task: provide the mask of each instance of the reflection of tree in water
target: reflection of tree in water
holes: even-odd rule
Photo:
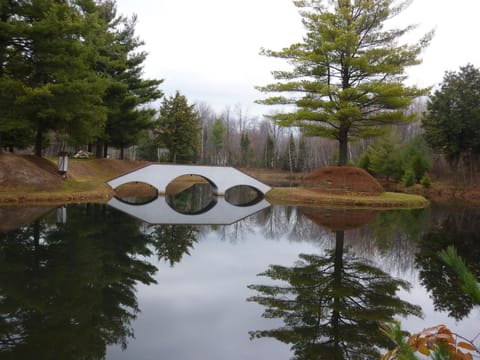
[[[392,210],[381,212],[378,216],[369,226],[370,229],[377,242],[380,249],[388,249],[395,245],[394,243],[399,241],[406,242],[415,242],[419,239],[419,234],[422,234],[428,225],[428,220],[430,217],[430,209],[411,209],[409,210]]]
[[[288,285],[249,285],[250,289],[256,290],[259,294],[248,299],[266,307],[263,316],[269,318],[282,318],[285,325],[277,329],[250,332],[252,338],[272,337],[285,343],[291,344],[296,359],[379,359],[380,349],[392,346],[389,339],[379,330],[379,325],[392,319],[398,315],[420,315],[420,308],[399,299],[396,295],[397,289],[410,287],[407,282],[394,278],[373,266],[367,261],[358,258],[344,249],[344,231],[337,231],[334,249],[327,251],[325,256],[302,254],[297,264],[292,267],[273,265],[261,275],[284,282]]]
[[[360,246],[373,248],[374,256],[378,259],[383,259],[383,269],[393,273],[395,271],[403,274],[413,271],[415,266],[415,255],[417,251],[417,244],[423,233],[427,231],[430,217],[430,209],[412,209],[410,210],[390,210],[379,213],[375,219],[365,227],[359,230],[360,233],[359,238],[363,239]],[[370,241],[369,245],[365,244],[365,241]]]
[[[194,214],[201,213],[209,209],[215,205],[216,201],[213,195],[212,188],[209,183],[195,183],[190,187],[176,194],[166,196],[166,200],[170,207],[176,211],[183,214]]]
[[[463,258],[470,270],[480,282],[480,265],[478,261],[480,257],[480,210],[472,209],[456,209],[449,213],[439,215],[440,220],[434,229],[423,236],[418,245],[419,251],[416,256],[416,265],[420,272],[421,283],[431,293],[436,311],[447,311],[451,317],[460,320],[467,316],[475,305],[471,297],[467,295],[462,290],[457,276],[438,256],[438,252],[452,245],[457,249],[459,255]]]
[[[262,193],[251,187],[246,185],[238,185],[231,188],[226,191],[224,196],[226,201],[233,205],[238,206],[248,206],[253,205],[264,199],[263,193]]]
[[[147,237],[141,234],[138,222],[127,215],[100,204],[69,208],[69,218],[68,223],[57,227],[48,225],[43,221],[0,236],[0,352],[3,359],[99,359],[104,358],[107,345],[120,344],[125,347],[129,337],[133,336],[131,324],[139,310],[135,293],[135,284],[139,282],[148,284],[154,282],[152,276],[156,268],[139,257],[149,255]]]
[[[329,232],[328,230],[323,231],[314,223],[303,215],[301,211],[296,207],[273,206],[256,215],[256,221],[261,227],[262,234],[268,239],[280,239],[285,237],[292,241],[310,241],[318,243],[320,239],[327,240]]]
[[[339,230],[343,231],[356,229],[364,226],[376,219],[379,211],[375,210],[361,209],[349,209],[335,208],[331,209],[327,208],[319,208],[299,207],[300,211],[314,223],[322,227],[335,231]]]
[[[262,234],[268,239],[277,239],[286,238],[291,241],[312,242],[325,245],[329,243],[330,230],[349,230],[349,237],[345,241],[354,249],[356,253],[368,258],[383,259],[384,269],[405,273],[414,269],[416,246],[419,239],[428,227],[430,213],[429,209],[397,210],[391,210],[379,212],[370,210],[332,209],[300,207],[291,207],[273,206],[255,215],[255,219],[261,227]]]
[[[169,262],[171,266],[181,261],[183,255],[190,255],[190,249],[193,249],[194,244],[198,241],[199,233],[200,232],[198,227],[189,225],[156,225],[152,227],[152,231],[150,235],[154,248],[159,258]]]

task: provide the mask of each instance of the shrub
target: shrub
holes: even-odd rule
[[[431,180],[428,174],[426,173],[425,173],[422,178],[420,182],[421,185],[425,188],[429,188],[431,185]]]
[[[405,187],[410,187],[414,185],[415,183],[415,175],[414,171],[410,168],[408,168],[405,172],[402,178],[402,182]]]
[[[370,159],[368,150],[364,152],[363,152],[359,159],[358,163],[358,167],[363,169],[367,171],[369,171]]]

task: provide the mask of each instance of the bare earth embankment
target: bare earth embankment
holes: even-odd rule
[[[89,201],[106,201],[113,195],[113,191],[105,182],[114,177],[148,164],[147,162],[137,161],[101,159],[89,160],[69,159],[68,175],[66,180],[62,180],[57,171],[57,164],[51,160],[28,155],[18,155],[7,153],[0,153],[0,203],[20,203],[33,202],[37,203],[48,202]]]

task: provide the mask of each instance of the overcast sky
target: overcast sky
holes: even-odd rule
[[[230,107],[240,106],[252,116],[270,112],[269,107],[253,104],[254,100],[265,97],[253,87],[267,84],[273,81],[270,72],[287,66],[285,61],[259,56],[260,48],[278,50],[302,39],[304,32],[297,9],[290,0],[117,0],[118,12],[125,15],[138,14],[136,33],[146,44],[144,48],[149,54],[145,66],[145,78],[162,78],[166,81],[160,86],[168,97],[178,90],[191,102],[205,102],[218,112]],[[480,49],[479,28],[480,0],[414,0],[411,6],[397,18],[400,25],[419,24],[419,28],[413,34],[412,42],[433,27],[437,31],[431,44],[423,54],[423,64],[409,70],[411,83],[422,86],[433,86],[441,82],[446,70],[457,70],[468,63],[480,67]]]

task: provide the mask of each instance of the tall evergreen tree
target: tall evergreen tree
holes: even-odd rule
[[[305,172],[307,169],[307,145],[305,139],[306,138],[302,135],[299,140],[298,152],[297,156],[296,171]]]
[[[214,150],[214,164],[218,165],[223,163],[223,158],[222,154],[224,147],[225,141],[226,129],[221,119],[220,118],[216,118],[212,126],[211,133],[211,140],[213,144]]]
[[[273,137],[269,134],[268,134],[264,149],[264,166],[267,168],[272,168],[274,167],[275,153],[274,142]]]
[[[95,130],[101,127],[105,119],[102,97],[107,83],[95,73],[94,66],[97,51],[89,42],[93,24],[91,11],[95,8],[93,0],[86,0],[76,5],[52,0],[35,0],[30,2],[21,2],[16,9],[14,19],[19,25],[16,32],[12,35],[21,48],[21,58],[7,64],[7,70],[15,75],[15,80],[21,83],[21,88],[16,87],[17,91],[13,104],[15,115],[28,122],[29,127],[35,134],[35,155],[41,155],[46,133],[50,131],[91,136]]]
[[[321,136],[337,140],[339,144],[339,165],[345,165],[348,160],[348,144],[351,139],[376,136],[382,133],[382,125],[409,121],[413,116],[406,115],[404,111],[415,97],[425,94],[426,90],[403,85],[405,67],[420,64],[419,54],[428,45],[433,33],[428,33],[415,45],[397,45],[401,37],[412,31],[415,27],[384,29],[385,22],[399,13],[408,5],[409,1],[381,0],[365,0],[361,1],[343,0],[330,1],[324,0],[298,0],[293,2],[299,9],[307,32],[303,40],[280,51],[262,50],[263,55],[287,60],[294,68],[289,71],[274,71],[273,76],[279,82],[257,88],[264,92],[280,94],[257,102],[269,105],[290,105],[288,111],[270,117],[282,126],[296,126],[304,129],[307,136]]]
[[[247,166],[249,162],[250,158],[251,151],[250,144],[250,140],[247,132],[245,131],[244,130],[241,134],[240,143],[240,165],[243,166]]]
[[[461,158],[468,163],[480,155],[480,70],[470,64],[463,67],[457,72],[447,72],[440,87],[430,98],[428,104],[428,113],[422,121],[427,142],[438,152],[444,154],[451,164],[457,164]]]
[[[30,142],[32,138],[32,132],[30,131],[28,121],[19,113],[20,108],[16,106],[16,98],[23,93],[23,84],[21,80],[21,66],[23,62],[22,54],[27,51],[27,44],[24,40],[25,27],[18,17],[18,13],[20,9],[20,3],[9,0],[0,0],[0,152],[3,147],[8,147],[13,151],[13,147],[22,147]]]
[[[109,79],[110,83],[104,99],[108,112],[105,134],[98,139],[100,149],[97,151],[97,155],[102,155],[101,145],[111,144],[120,148],[121,158],[125,147],[136,143],[143,132],[153,126],[153,118],[156,112],[153,108],[147,106],[162,97],[163,93],[157,87],[164,81],[155,79],[142,79],[143,67],[148,53],[142,51],[138,52],[138,48],[145,43],[135,36],[136,17],[127,18],[117,16],[115,1],[106,1],[101,5],[102,15],[109,27],[110,38],[103,49],[103,61],[96,66],[98,70]]]
[[[170,156],[169,160],[175,163],[178,161],[184,162],[192,159],[199,145],[200,127],[200,120],[197,114],[194,110],[194,105],[189,105],[185,96],[180,94],[177,90],[176,95],[164,99],[160,111],[160,117],[157,125],[158,139],[160,144],[164,146],[169,150]]]
[[[41,155],[46,136],[51,130],[66,136],[72,143],[83,144],[98,139],[112,143],[122,148],[136,141],[140,132],[151,125],[155,111],[144,106],[163,96],[158,87],[162,80],[142,80],[142,67],[146,57],[145,52],[136,52],[143,43],[134,34],[136,20],[117,16],[115,0],[96,1],[92,0],[66,1],[44,0],[20,1],[0,0],[0,119],[0,147],[24,146],[34,143],[36,155]]]

